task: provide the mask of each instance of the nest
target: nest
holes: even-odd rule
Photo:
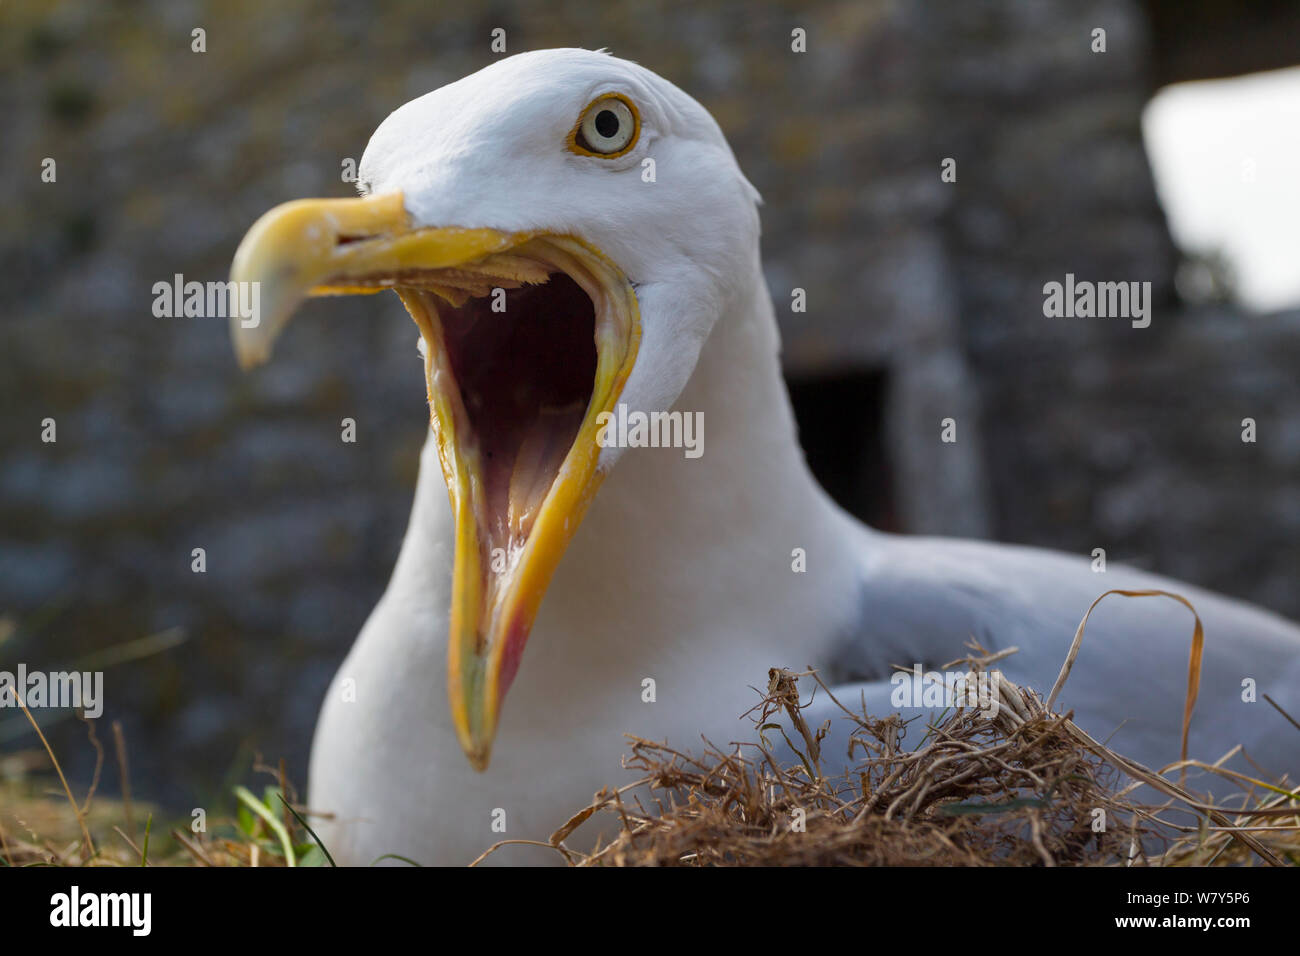
[[[987,682],[998,696],[998,707],[952,708],[933,726],[906,725],[897,714],[879,719],[839,702],[814,670],[797,673],[774,668],[753,712],[759,742],[726,750],[710,744],[698,755],[633,736],[624,765],[639,775],[620,789],[603,791],[555,832],[547,844],[575,866],[1074,865],[1185,865],[1240,864],[1300,865],[1300,786],[1241,774],[1224,767],[1240,747],[1213,764],[1187,759],[1187,733],[1199,683],[1203,630],[1198,616],[1193,637],[1183,729],[1183,759],[1158,773],[1110,749],[1051,708],[1077,657],[1088,618],[1085,614],[1055,686],[1046,699],[1003,678]],[[852,726],[848,751],[850,771],[830,777],[822,772],[822,746],[830,724],[811,729],[804,720],[799,681],[813,694],[828,694]],[[1233,781],[1239,792],[1216,804],[1185,789],[1185,773],[1192,767]],[[615,838],[585,853],[565,843],[580,826],[596,815],[613,815]],[[971,655],[944,667],[966,666],[969,685],[1013,648],[992,657],[974,644]],[[799,760],[784,764],[776,758],[771,735],[779,734]],[[1126,597],[1182,597],[1164,592],[1116,592]],[[925,734],[916,748],[902,744],[910,731]]]
[[[600,793],[542,843],[574,866],[1073,865],[1300,865],[1300,786],[1227,769],[1238,747],[1211,765],[1187,758],[1187,733],[1196,700],[1204,637],[1199,617],[1193,634],[1183,724],[1183,759],[1157,773],[1110,749],[1052,708],[1078,655],[1088,618],[1085,614],[1055,685],[1046,698],[1006,680],[978,680],[1015,648],[991,656],[974,644],[970,656],[943,666],[964,668],[969,686],[982,686],[997,694],[997,705],[949,709],[934,725],[906,724],[896,715],[877,719],[838,700],[815,671],[772,670],[751,716],[759,730],[756,743],[724,749],[709,744],[697,755],[634,736],[624,765],[637,773],[633,783]],[[121,725],[112,728],[124,801],[94,799],[105,755],[91,721],[85,724],[98,761],[85,799],[78,802],[33,714],[21,707],[45,751],[9,756],[0,767],[0,865],[138,865],[269,866],[333,864],[286,777],[284,765],[253,768],[275,781],[261,797],[236,786],[237,816],[207,834],[153,828],[148,807],[132,806]],[[850,727],[848,773],[823,772],[829,723],[810,728],[803,714],[816,695],[828,694]],[[1216,804],[1187,790],[1184,777],[1190,767],[1230,780],[1239,792]],[[47,756],[58,776],[62,797],[14,790]],[[586,852],[570,845],[593,817],[610,824],[613,837]],[[1182,597],[1155,591],[1119,591],[1127,597]],[[486,850],[480,861],[505,844],[533,842],[509,839]],[[780,740],[795,759],[777,758]],[[904,746],[909,734],[922,734],[917,746]]]
[[[1300,791],[1231,773],[1243,786],[1241,807],[1206,803],[1174,782],[1108,749],[1064,716],[1050,714],[1034,691],[1001,681],[999,711],[990,720],[974,709],[960,708],[926,729],[924,743],[911,750],[902,745],[909,727],[896,715],[878,720],[840,704],[845,718],[855,722],[849,751],[858,758],[852,772],[830,777],[821,774],[820,742],[827,729],[810,730],[801,718],[798,680],[810,679],[821,693],[831,693],[815,672],[774,671],[757,712],[761,728],[784,735],[801,759],[795,765],[781,765],[767,740],[730,752],[710,745],[698,756],[634,736],[624,765],[640,773],[637,780],[614,791],[603,791],[552,835],[549,844],[571,864],[627,866],[1162,865],[1257,862],[1295,866],[1300,860]],[[618,823],[615,839],[586,853],[564,843],[578,827],[597,814],[612,814]],[[1170,799],[1159,804],[1135,800],[1134,791],[1144,784]],[[800,745],[773,718],[781,714],[793,726]],[[1188,765],[1229,774],[1220,767],[1189,761]]]

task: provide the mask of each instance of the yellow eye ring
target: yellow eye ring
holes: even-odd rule
[[[641,123],[639,113],[634,103],[623,95],[614,93],[599,96],[585,108],[567,138],[567,148],[576,154],[606,159],[616,158],[625,154],[635,147],[639,137]]]

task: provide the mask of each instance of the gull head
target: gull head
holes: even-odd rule
[[[661,77],[629,61],[584,50],[547,50],[512,56],[397,108],[374,132],[358,169],[359,199],[301,199],[273,208],[253,225],[236,251],[231,280],[259,284],[260,315],[231,318],[236,353],[245,368],[267,361],[276,338],[307,296],[396,292],[419,328],[434,436],[456,526],[447,654],[449,703],[461,745],[476,769],[487,767],[503,699],[516,673],[538,607],[569,542],[621,450],[604,439],[602,424],[618,406],[649,413],[669,410],[684,389],[716,320],[754,278],[758,236],[757,193],[743,176],[716,122],[701,105]]]

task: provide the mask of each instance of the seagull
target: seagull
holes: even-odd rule
[[[555,49],[516,54],[399,107],[374,132],[358,169],[360,198],[296,200],[274,208],[252,226],[235,254],[231,278],[261,289],[257,315],[231,318],[235,351],[245,368],[265,361],[288,320],[308,296],[395,291],[416,323],[431,415],[408,529],[390,581],[327,692],[313,741],[308,792],[323,841],[341,863],[467,864],[494,842],[509,841],[489,863],[555,863],[556,853],[536,845],[618,776],[629,732],[683,749],[754,738],[745,719],[771,667],[816,667],[871,713],[932,714],[931,701],[898,699],[895,667],[935,669],[966,655],[972,638],[990,652],[1017,651],[997,663],[1006,678],[1042,691],[1055,681],[1084,611],[1107,589],[1171,590],[1188,599],[1205,625],[1204,653],[1189,752],[1214,761],[1240,743],[1255,763],[1278,775],[1300,767],[1300,734],[1263,696],[1300,715],[1300,628],[1275,614],[1182,583],[1079,556],[996,543],[880,533],[857,522],[830,499],[808,471],[780,370],[778,326],[760,262],[759,194],[742,173],[718,125],[702,105],[654,72],[601,51]],[[1057,707],[1123,754],[1157,769],[1179,759],[1193,617],[1179,602],[1153,597],[1099,603]],[[853,440],[855,409],[845,408],[846,441]],[[694,452],[686,443],[686,424],[697,423]]]

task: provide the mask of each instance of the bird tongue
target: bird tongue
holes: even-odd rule
[[[525,538],[577,434],[585,413],[585,403],[575,401],[567,406],[542,408],[520,447],[509,479],[506,501],[507,531],[511,539],[520,540]]]

